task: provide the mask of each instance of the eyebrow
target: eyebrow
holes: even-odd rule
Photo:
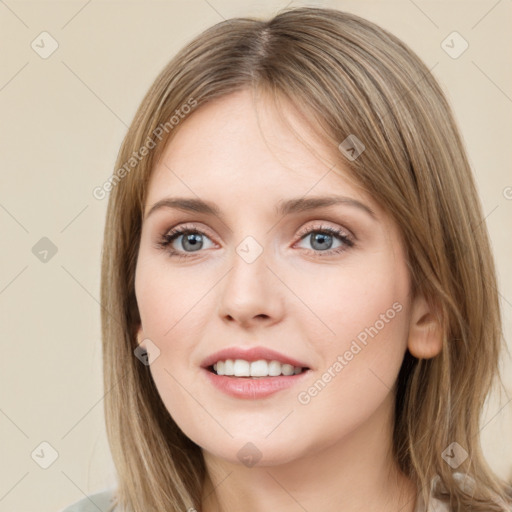
[[[371,208],[355,199],[343,196],[320,196],[307,198],[302,197],[279,201],[276,206],[275,211],[277,215],[287,215],[335,205],[342,204],[355,207],[365,212],[376,220],[376,214]],[[222,211],[212,202],[194,198],[174,197],[176,198],[165,198],[155,203],[145,216],[146,220],[153,212],[163,208],[171,208],[181,210],[213,215],[223,219]]]

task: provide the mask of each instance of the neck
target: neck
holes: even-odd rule
[[[416,504],[416,490],[412,482],[399,469],[392,455],[392,437],[393,399],[391,393],[388,398],[376,412],[363,424],[333,444],[319,450],[312,447],[308,454],[281,465],[258,465],[249,467],[219,458],[203,450],[207,472],[204,485],[202,512],[232,512],[243,510],[254,512],[267,512],[274,509],[283,512],[295,512],[299,510],[321,510],[325,512],[360,512],[368,510],[414,512]]]

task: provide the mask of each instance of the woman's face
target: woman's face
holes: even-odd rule
[[[203,106],[184,120],[151,174],[136,271],[136,296],[141,318],[138,341],[149,351],[151,373],[164,405],[183,432],[207,453],[235,463],[275,465],[295,460],[351,438],[365,428],[381,429],[392,407],[392,390],[406,349],[410,317],[409,280],[403,247],[396,226],[375,202],[345,177],[338,147],[328,147],[314,136],[301,116],[288,107],[284,110],[297,132],[315,148],[317,157],[298,141],[262,96],[255,105],[251,91],[240,91]],[[269,348],[310,368],[304,374],[260,379],[241,376],[219,377],[202,367],[208,357],[223,348]],[[178,198],[209,203],[219,211],[214,215],[203,208],[189,209],[153,205]],[[293,201],[326,198],[345,198],[338,203],[310,208]],[[279,380],[284,388],[263,396],[263,380],[272,387]],[[214,384],[229,379],[231,394]],[[236,393],[255,385],[256,395]],[[251,365],[236,363],[239,373]],[[187,230],[175,236],[171,229]]]

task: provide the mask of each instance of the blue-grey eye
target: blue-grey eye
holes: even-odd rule
[[[314,250],[321,250],[330,249],[332,245],[333,241],[333,236],[329,234],[325,233],[321,233],[317,232],[310,235],[310,241]]]
[[[193,252],[202,249],[204,243],[202,239],[203,235],[198,233],[190,233],[188,234],[181,235],[182,239],[182,246],[184,250]]]

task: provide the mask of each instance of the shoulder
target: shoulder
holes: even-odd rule
[[[59,512],[111,512],[117,512],[119,511],[118,507],[112,508],[114,503],[115,489],[111,488],[90,495],[83,498],[68,506]]]

